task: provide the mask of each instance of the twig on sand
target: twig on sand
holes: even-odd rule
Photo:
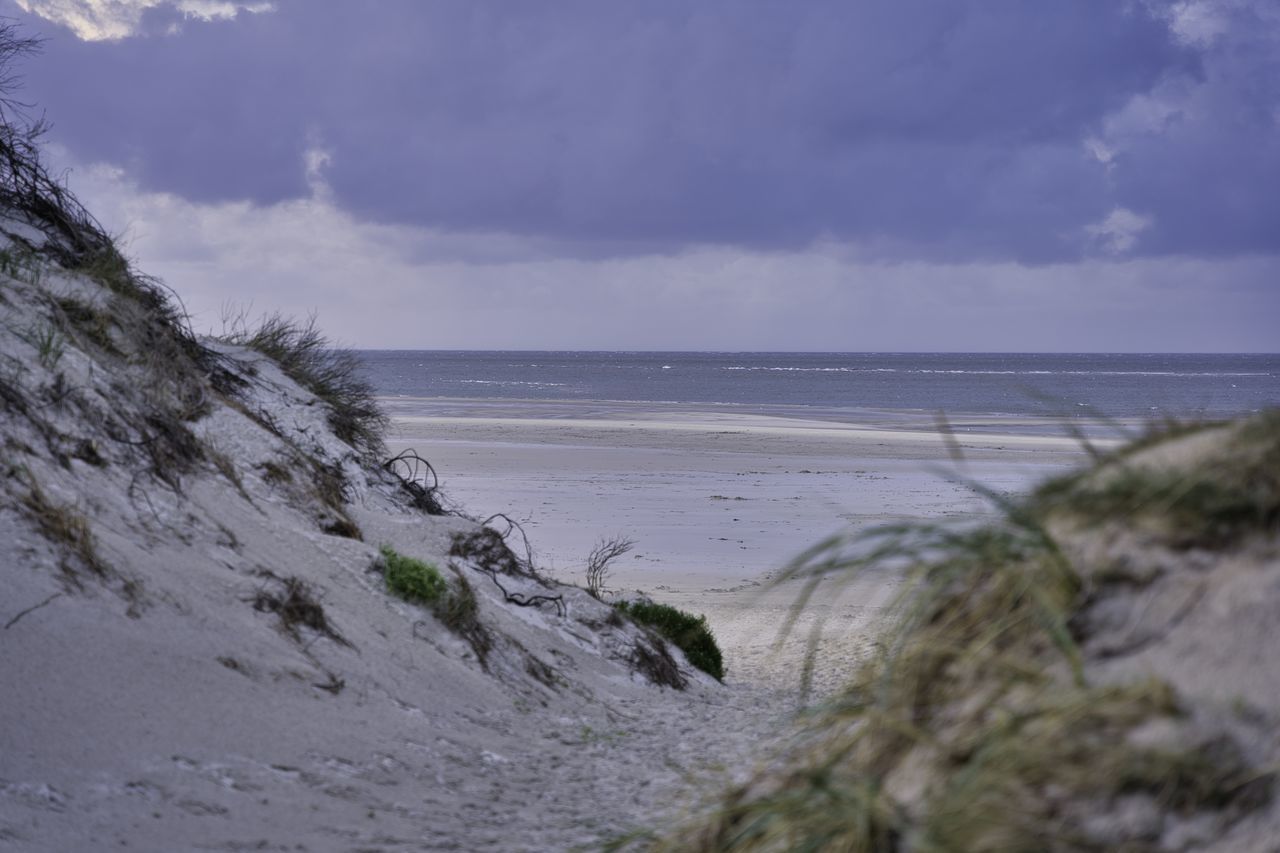
[[[26,615],[47,605],[64,593],[58,592],[51,595],[42,601],[21,611],[13,617],[5,624],[4,629],[7,630],[13,626]]]

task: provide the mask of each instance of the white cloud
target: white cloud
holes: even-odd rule
[[[1100,163],[1109,168],[1116,154],[1115,149],[1110,146],[1099,137],[1088,137],[1084,142],[1084,146],[1087,152]]]
[[[304,153],[303,158],[306,182],[313,199],[329,201],[332,197],[332,191],[326,176],[326,171],[332,162],[332,152],[317,143],[308,148]]]
[[[169,4],[186,18],[205,21],[233,18],[242,11],[252,13],[266,12],[273,8],[272,3],[255,0],[15,0],[18,6],[27,12],[68,28],[79,38],[86,41],[115,40],[130,36],[135,32],[146,9]]]
[[[1115,255],[1127,252],[1135,246],[1140,234],[1151,226],[1152,219],[1125,208],[1116,207],[1100,222],[1086,227],[1086,233],[1093,238],[1104,252]]]
[[[1177,38],[1184,43],[1199,47],[1206,47],[1227,31],[1230,26],[1226,15],[1228,7],[1244,5],[1238,2],[1222,2],[1222,0],[1184,0],[1173,5],[1167,13],[1170,29]]]

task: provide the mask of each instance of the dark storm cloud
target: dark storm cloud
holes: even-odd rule
[[[1177,37],[1159,7],[1122,2],[762,2],[534,3],[444,2],[316,3],[282,0],[273,13],[186,24],[161,7],[145,14],[140,36],[111,42],[84,42],[29,17],[51,40],[29,68],[28,89],[56,121],[55,135],[78,159],[119,163],[146,189],[173,192],[196,202],[247,199],[265,204],[308,194],[303,152],[319,146],[332,155],[325,173],[337,203],[364,218],[454,230],[497,231],[574,243],[582,253],[649,251],[711,242],[758,248],[803,245],[817,239],[855,240],[879,255],[1036,261],[1074,257],[1095,250],[1085,229],[1122,207],[1147,221],[1135,250],[1203,254],[1277,250],[1280,165],[1274,21],[1248,28],[1248,10],[1212,45]],[[1111,119],[1141,94],[1169,101],[1159,126],[1116,126]],[[1090,138],[1106,148],[1108,163],[1089,153]]]

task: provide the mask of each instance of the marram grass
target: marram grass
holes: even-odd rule
[[[1121,797],[1139,798],[1161,812],[1189,815],[1203,809],[1250,808],[1271,798],[1270,771],[1251,767],[1232,741],[1142,740],[1135,732],[1185,720],[1185,711],[1171,687],[1155,678],[1122,684],[1091,683],[1075,617],[1088,604],[1092,567],[1072,565],[1049,529],[1067,516],[1075,526],[1144,523],[1161,548],[1229,547],[1243,536],[1275,534],[1280,500],[1280,415],[1272,412],[1232,426],[1220,450],[1178,465],[1144,465],[1144,453],[1161,446],[1159,437],[1145,437],[1140,447],[1106,458],[1094,470],[1050,483],[1026,499],[1010,501],[988,494],[1001,508],[1000,520],[978,527],[904,523],[818,544],[793,564],[785,576],[807,580],[797,613],[821,583],[839,583],[868,568],[889,567],[907,574],[891,628],[849,686],[810,711],[801,728],[755,777],[722,795],[707,809],[672,833],[621,840],[617,847],[666,851],[844,851],[855,852],[1154,850],[1157,837],[1099,825],[1094,820]]]

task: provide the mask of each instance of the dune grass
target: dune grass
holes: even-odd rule
[[[335,348],[317,327],[314,315],[302,323],[274,313],[265,317],[252,329],[246,324],[243,317],[232,318],[229,328],[218,338],[225,342],[250,348],[271,358],[291,378],[327,404],[329,425],[338,437],[349,444],[368,460],[377,461],[384,451],[383,438],[388,420],[375,401],[373,388],[367,380],[358,357],[350,351]]]
[[[651,628],[664,638],[682,650],[690,664],[719,680],[723,680],[725,674],[722,653],[704,616],[695,616],[668,605],[646,601],[623,601],[615,604],[615,608],[640,624]]]
[[[1150,528],[1174,551],[1190,542],[1225,548],[1254,533],[1274,534],[1280,437],[1276,412],[1232,426],[1222,449],[1178,465],[1145,465],[1143,453],[1163,450],[1160,438],[1147,438],[1136,452],[1116,454],[1091,471],[1054,481],[1026,499],[997,501],[1001,517],[985,525],[899,524],[819,543],[785,573],[806,582],[792,619],[820,587],[875,567],[906,573],[893,626],[849,686],[811,710],[789,744],[757,776],[725,793],[710,809],[678,831],[636,845],[657,850],[1009,851],[1155,849],[1162,814],[1190,815],[1213,809],[1246,811],[1271,799],[1273,770],[1254,766],[1232,740],[1187,728],[1188,712],[1170,686],[1154,678],[1121,684],[1091,682],[1077,615],[1091,602],[1090,566],[1073,566],[1050,531],[1058,518],[1096,525],[1158,517],[1169,522]],[[1108,811],[1124,798],[1149,804],[1156,824],[1136,828]],[[1176,735],[1138,737],[1161,728]]]
[[[1090,524],[1117,522],[1143,527],[1175,547],[1221,548],[1249,531],[1280,530],[1280,418],[1280,412],[1271,411],[1234,425],[1198,425],[1188,428],[1172,425],[1165,438],[1202,433],[1208,430],[1233,433],[1205,457],[1177,466],[1150,457],[1150,450],[1160,445],[1160,433],[1149,435],[1106,462],[1099,472],[1084,472],[1057,478],[1041,486],[1031,498],[1031,505],[1041,514],[1057,513]]]

